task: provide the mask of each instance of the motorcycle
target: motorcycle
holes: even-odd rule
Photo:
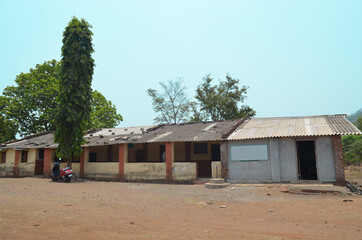
[[[67,168],[60,169],[59,175],[57,176],[55,176],[54,171],[54,167],[53,170],[51,177],[52,181],[56,182],[56,181],[60,180],[64,180],[65,182],[70,183],[73,176],[72,173],[72,169],[69,168],[69,167],[65,167]]]

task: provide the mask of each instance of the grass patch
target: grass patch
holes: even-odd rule
[[[361,185],[362,185],[362,166],[347,166],[345,169],[345,179],[348,181],[352,182],[356,182]]]

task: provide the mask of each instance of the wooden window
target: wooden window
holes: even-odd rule
[[[207,143],[194,143],[194,154],[206,154],[207,152]]]
[[[89,155],[89,162],[96,162],[97,160],[97,153],[95,152],[90,152]]]
[[[26,163],[28,159],[28,151],[22,151],[21,154],[21,163]]]
[[[110,162],[112,161],[112,145],[108,145],[107,148],[107,161]]]
[[[143,150],[136,150],[136,162],[143,162]]]
[[[6,151],[2,152],[1,153],[1,163],[6,163]]]

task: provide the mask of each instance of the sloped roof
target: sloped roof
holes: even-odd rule
[[[93,132],[86,134],[85,137],[86,143],[83,145],[86,147],[92,146],[109,145],[123,143],[134,143],[138,140],[144,137],[150,130],[158,127],[158,125],[154,125],[150,126],[131,127],[115,128],[108,128],[97,130]]]
[[[85,136],[86,143],[82,146],[87,147],[94,146],[111,145],[123,143],[146,143],[169,142],[196,142],[251,139],[281,137],[295,137],[318,136],[362,134],[357,128],[344,117],[347,115],[323,115],[319,116],[293,117],[262,118],[242,119],[213,122],[190,123],[163,125],[158,125],[135,127],[112,128],[98,129],[89,131]],[[45,132],[26,137],[22,139],[0,145],[0,149],[19,149],[42,148],[57,148],[58,145],[54,143],[52,132]]]
[[[232,120],[213,122],[204,122],[169,125],[160,126],[160,127],[145,134],[138,142],[150,143],[159,142],[191,142],[214,141],[220,141],[227,137],[230,133],[230,130],[234,130],[238,126],[239,126],[243,119],[238,119],[236,120]]]
[[[338,114],[340,115],[325,115],[315,116],[293,117],[284,117],[262,118],[253,118],[246,121],[237,128],[227,139],[230,140],[258,139],[259,138],[286,137],[296,137],[319,136],[341,135],[354,134],[361,134],[361,132],[350,122],[346,119],[346,115]]]
[[[25,137],[25,138],[6,143],[2,145],[0,143],[0,148],[5,149],[17,149],[38,148],[57,148],[57,144],[54,144],[53,132],[43,132],[41,133],[40,133]]]

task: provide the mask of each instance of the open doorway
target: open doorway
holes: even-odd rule
[[[300,180],[317,180],[317,170],[316,166],[315,149],[315,145],[314,141],[296,141],[297,147],[298,164],[299,168],[299,176]]]
[[[44,149],[42,148],[40,149],[38,149],[37,154],[38,152],[38,156],[36,160],[35,161],[35,170],[34,175],[41,175],[43,174],[44,160]]]

